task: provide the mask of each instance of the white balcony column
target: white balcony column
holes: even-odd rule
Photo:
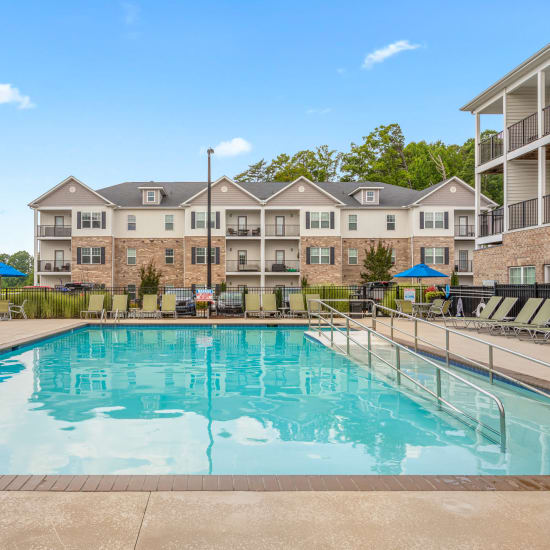
[[[476,173],[475,176],[475,216],[474,220],[475,228],[476,249],[477,247],[477,240],[479,237],[480,230],[479,227],[480,206],[481,184],[481,174]]]
[[[538,199],[537,203],[538,217],[538,225],[542,225],[544,222],[544,209],[543,198],[545,194],[546,190],[546,146],[542,146],[538,148],[538,191],[537,195]]]
[[[542,137],[544,133],[544,123],[543,110],[545,106],[546,100],[545,96],[546,76],[544,71],[540,70],[537,74],[537,109],[538,131],[538,138]]]
[[[265,210],[263,207],[260,211],[260,266],[260,286],[265,288],[265,235],[266,231],[265,218]]]
[[[475,167],[477,167],[480,163],[479,147],[480,141],[480,115],[477,111],[475,114],[475,152],[474,150],[475,156]]]
[[[508,195],[507,168],[508,144],[509,138],[507,124],[507,94],[505,90],[503,97],[503,167],[503,232],[508,231]]]
[[[34,241],[34,283],[35,287],[38,283],[38,267],[39,263],[38,236],[38,226],[39,220],[38,215],[38,211],[35,207],[34,212],[34,230],[35,234]]]

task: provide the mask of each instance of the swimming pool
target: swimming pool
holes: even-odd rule
[[[100,326],[79,329],[0,355],[0,474],[493,474],[550,474],[550,406],[520,390],[503,384],[491,384],[475,374],[464,374],[481,386],[491,390],[503,400],[507,415],[508,446],[506,452],[408,387],[397,385],[388,369],[376,364],[370,370],[306,337],[304,327],[198,326]],[[496,426],[499,419],[492,403],[444,378],[444,390],[481,419]],[[403,359],[403,367],[430,384],[433,371],[421,362]]]

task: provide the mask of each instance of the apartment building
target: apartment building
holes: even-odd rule
[[[249,286],[296,286],[304,276],[310,284],[321,283],[347,284],[360,283],[366,249],[381,242],[392,247],[395,273],[424,262],[449,275],[456,269],[465,285],[473,280],[472,254],[474,247],[474,189],[458,178],[451,178],[421,191],[375,182],[342,182],[314,183],[303,177],[288,183],[271,182],[238,184],[225,176],[212,183],[212,217],[207,221],[207,187],[205,182],[128,182],[95,190],[70,176],[28,205],[34,210],[35,240],[35,284],[54,286],[72,281],[91,282],[134,290],[140,283],[139,269],[151,260],[162,270],[162,285],[177,287],[206,284],[207,222],[212,227],[212,278],[214,284],[225,281],[228,287]],[[480,208],[488,212],[497,205],[480,195]]]
[[[475,115],[476,166],[475,170],[476,208],[474,267],[474,282],[495,281],[502,283],[519,283],[550,282],[550,45],[547,45],[461,108]],[[479,196],[483,176],[489,174],[503,174],[503,205],[488,212],[484,211]],[[499,128],[504,128],[499,133],[481,141],[481,128]]]

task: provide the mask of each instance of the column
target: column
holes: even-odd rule
[[[266,231],[265,220],[265,211],[262,206],[260,213],[260,233],[261,237],[260,242],[260,257],[261,275],[260,286],[265,288],[265,235]]]
[[[33,284],[36,286],[38,283],[38,265],[39,261],[38,258],[39,254],[38,245],[38,210],[34,207],[34,235],[35,233],[34,242],[34,280]]]
[[[538,148],[538,191],[537,195],[538,199],[537,203],[538,211],[538,225],[542,225],[544,222],[544,205],[543,198],[546,192],[546,146],[542,146]]]
[[[507,113],[507,95],[505,90],[503,97],[503,232],[508,230],[508,203],[507,180],[507,165],[508,143]]]
[[[545,106],[546,101],[545,94],[545,87],[546,83],[545,72],[541,70],[537,74],[537,109],[538,131],[538,137],[541,138],[544,133],[544,123],[543,110]]]
[[[477,240],[479,237],[479,224],[480,204],[481,182],[481,175],[476,172],[480,161],[479,154],[480,130],[480,115],[477,111],[475,114],[475,165],[474,169],[475,179],[475,216],[474,220],[475,232],[475,246],[477,249]]]

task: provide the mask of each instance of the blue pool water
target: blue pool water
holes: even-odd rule
[[[307,338],[304,328],[241,327],[125,327],[83,328],[0,355],[0,474],[13,474],[481,474],[550,474],[550,406],[515,388],[501,384],[491,384],[474,374],[465,374],[503,399],[507,414],[508,448],[504,454],[496,444],[436,407],[405,384],[397,385],[390,370],[375,363],[371,371]],[[479,419],[498,428],[496,409],[489,400],[444,377],[443,392]],[[403,358],[403,368],[429,385],[433,382],[433,367]]]

